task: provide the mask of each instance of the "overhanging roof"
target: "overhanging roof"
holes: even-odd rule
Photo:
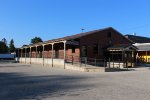
[[[131,44],[121,44],[119,45],[115,45],[107,48],[108,51],[136,51],[138,48]]]
[[[125,35],[125,37],[126,37],[135,43],[150,43],[150,38],[148,37],[139,36],[133,35]]]
[[[97,30],[95,30],[87,32],[77,34],[69,36],[63,37],[64,38],[53,39],[45,42],[50,42],[64,40],[70,40],[80,38],[84,36],[86,36],[94,33],[103,31],[111,29],[115,31],[123,37],[132,43],[134,43],[132,41],[127,38],[119,32],[113,28],[111,27],[106,27],[108,28],[104,28]]]
[[[137,46],[139,52],[140,51],[150,51],[150,46]]]
[[[134,43],[132,41],[128,39],[119,32],[113,28],[112,27],[109,27],[105,28],[97,30],[86,32],[82,33],[69,36],[68,36],[61,38],[54,39],[46,41],[33,44],[32,44],[25,46],[26,47],[40,46],[40,45],[53,43],[56,42],[67,41],[80,38],[88,35],[103,31],[108,30],[110,29],[115,31],[119,34],[126,39],[131,43]],[[23,48],[25,47],[24,46],[22,47]]]
[[[138,49],[138,51],[150,51],[150,43],[137,43],[133,45],[136,46]]]

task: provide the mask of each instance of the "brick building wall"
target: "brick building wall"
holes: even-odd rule
[[[109,30],[105,30],[91,34],[85,36],[80,38],[80,47],[81,49],[83,45],[86,45],[87,47],[87,57],[96,58],[101,58],[99,59],[103,58],[104,54],[104,50],[109,46],[113,45],[126,44],[132,44],[131,42],[119,33],[116,31],[112,29],[107,29]],[[98,53],[95,53],[94,55],[94,50],[93,48],[96,43],[98,46]]]
[[[79,61],[79,57],[83,56],[83,49],[82,51],[83,46],[86,46],[87,50],[86,57],[91,58],[103,59],[105,54],[106,49],[111,46],[115,45],[126,44],[132,44],[132,42],[130,41],[118,32],[112,28],[107,28],[107,29],[95,31],[89,32],[90,33],[89,35],[87,31],[87,33],[74,35],[69,38],[64,38],[64,41],[68,41],[73,40],[79,42],[79,45],[74,45],[74,49],[72,44],[66,44],[66,55],[68,59],[72,59],[72,54],[75,58],[74,59],[75,61]],[[51,58],[52,56],[52,45],[50,44],[48,44],[44,46],[44,53],[43,50],[43,45],[39,45],[37,48],[38,53],[34,52],[36,51],[36,44],[33,48],[32,46],[32,57],[35,58],[37,53],[38,55],[38,57],[42,57],[42,53],[44,56],[44,58]],[[53,57],[56,58],[63,59],[64,57],[64,43],[60,42],[54,44],[54,48]],[[29,54],[30,50],[29,47],[27,51]],[[97,50],[97,52],[95,52],[95,47]],[[73,37],[72,39],[71,37]],[[24,50],[23,52],[25,52]]]

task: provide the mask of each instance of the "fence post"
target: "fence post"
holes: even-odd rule
[[[120,68],[120,58],[119,60],[119,70]]]
[[[105,67],[105,59],[104,57],[103,67]]]
[[[110,67],[110,57],[109,59],[109,69]]]
[[[67,59],[67,55],[64,55],[64,69],[66,69],[66,65]]]
[[[72,54],[72,66],[74,63],[74,58]]]
[[[87,57],[85,57],[85,66],[86,68],[87,61]]]
[[[113,61],[113,69],[114,67],[114,59]]]
[[[126,58],[126,65],[128,71],[128,60]]]
[[[82,58],[79,57],[80,64],[80,68],[82,65]]]
[[[96,57],[95,59],[95,66],[97,66]]]

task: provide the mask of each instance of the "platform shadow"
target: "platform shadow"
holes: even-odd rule
[[[0,100],[15,100],[26,99],[30,99],[43,98],[47,96],[60,96],[63,94],[64,96],[67,91],[72,91],[78,89],[82,89],[93,86],[91,85],[93,84],[78,84],[79,81],[82,81],[87,78],[85,77],[76,77],[70,76],[56,75],[38,76],[31,76],[20,73],[0,73]]]

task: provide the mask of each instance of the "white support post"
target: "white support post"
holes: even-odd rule
[[[27,54],[26,49],[28,48],[25,48],[25,64],[26,62],[26,52]]]
[[[45,48],[43,47],[46,45],[43,45],[42,57],[43,59],[43,67],[44,65],[44,52]]]
[[[18,48],[18,53],[17,62],[20,62],[19,59],[20,61],[20,57],[19,53],[20,53]]]
[[[131,67],[134,67],[134,57],[135,59],[134,55],[134,51],[132,51],[132,55],[131,62]]]
[[[37,45],[36,47],[36,59],[37,57]]]
[[[136,58],[136,63],[137,65],[137,61],[139,56],[138,57],[138,53],[137,51]]]
[[[37,62],[37,45],[36,47],[36,64]]]
[[[18,48],[18,59],[20,57],[19,54],[20,53]]]
[[[52,52],[51,56],[52,62],[52,68],[53,66],[53,60],[54,56],[53,58],[54,52],[54,43],[50,44],[52,45]]]
[[[31,49],[32,51],[32,47],[30,47],[30,63],[31,65],[31,60],[32,54]]]
[[[66,59],[66,41],[62,42],[64,43],[64,68],[65,70],[65,65],[66,61],[65,63]]]
[[[124,63],[123,59],[124,61],[124,54],[122,49],[122,63]]]
[[[22,62],[22,56],[23,58],[22,53],[23,49],[21,47],[21,64]]]
[[[147,57],[147,50],[146,53],[146,64],[148,62]]]

